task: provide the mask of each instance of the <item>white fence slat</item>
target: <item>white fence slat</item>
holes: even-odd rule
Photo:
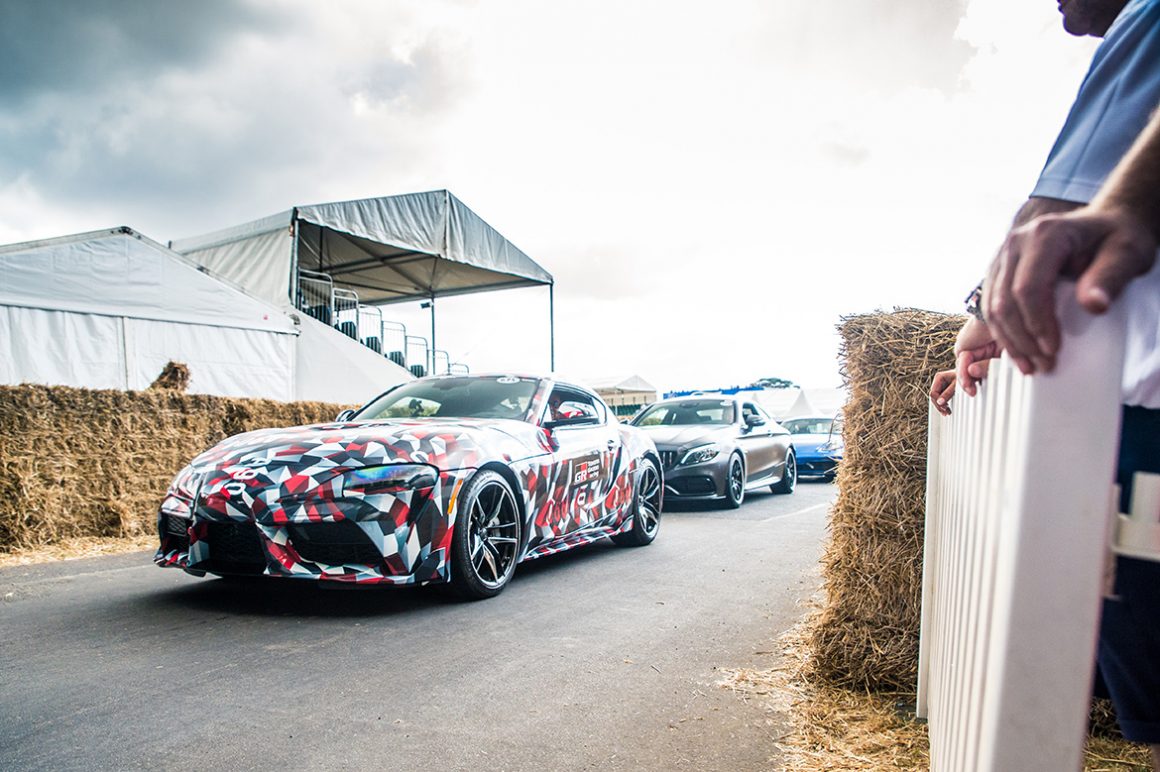
[[[1070,284],[1058,293],[1064,343],[1054,373],[1024,378],[1006,358],[993,363],[977,397],[956,396],[950,418],[930,411],[927,512],[919,654],[918,714],[929,719],[932,771],[1054,771],[1080,768],[1094,655],[1110,511],[1108,507],[1118,438],[1124,325],[1121,308],[1096,318],[1077,308]],[[1146,516],[1118,519],[1120,535],[1149,531],[1137,539],[1160,548],[1160,477],[1156,486],[1136,489]]]

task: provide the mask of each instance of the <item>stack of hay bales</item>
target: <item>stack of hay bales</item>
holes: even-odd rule
[[[239,399],[185,394],[171,388],[137,392],[24,385],[0,388],[0,552],[44,545],[75,537],[135,536],[154,530],[156,510],[173,475],[194,456],[229,435],[260,428],[331,421],[346,406],[312,402],[285,403],[256,399]]]
[[[843,373],[851,397],[844,409],[845,456],[839,470],[839,495],[831,513],[831,537],[822,561],[826,599],[810,633],[811,660],[815,675],[836,685],[876,689],[913,690],[916,676],[921,589],[929,386],[935,373],[953,366],[953,344],[964,317],[908,309],[843,318],[841,325]]]

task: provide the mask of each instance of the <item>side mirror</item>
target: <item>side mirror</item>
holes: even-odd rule
[[[335,420],[337,422],[345,422],[350,420],[355,415],[357,411],[353,409],[347,409],[339,413]]]
[[[744,419],[746,427],[751,429],[757,427],[762,426],[766,424],[766,420],[758,414],[752,413],[745,416]]]

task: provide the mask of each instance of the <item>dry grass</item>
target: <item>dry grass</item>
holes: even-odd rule
[[[838,472],[839,495],[830,517],[830,538],[822,561],[826,601],[809,635],[813,661],[820,677],[830,683],[858,689],[900,690],[915,682],[921,586],[927,431],[927,390],[935,372],[951,366],[953,342],[964,318],[905,308],[894,312],[845,317],[841,324],[843,375],[851,396],[844,409],[845,456]]]
[[[50,545],[33,548],[18,549],[10,552],[0,552],[0,569],[17,566],[118,554],[146,550],[157,549],[157,537],[151,533],[130,537],[113,537],[107,538],[85,537],[67,539]]]
[[[724,669],[722,685],[791,725],[771,749],[771,767],[783,772],[800,772],[822,770],[929,770],[929,745],[925,723],[913,717],[914,691],[867,691],[836,686],[819,678],[809,653],[810,627],[817,622],[815,614],[778,639],[779,662],[770,670]],[[1107,737],[1091,737],[1083,754],[1085,772],[1150,771],[1150,755],[1146,747]]]
[[[190,379],[190,372],[188,366],[182,363],[170,361],[165,366],[159,375],[148,388],[152,390],[171,390],[179,392],[186,392]]]
[[[345,406],[303,402],[293,403],[184,394],[171,388],[137,392],[24,385],[0,388],[0,554],[55,545],[78,539],[136,537],[153,532],[156,509],[172,476],[195,455],[229,435],[260,428],[330,421]]]

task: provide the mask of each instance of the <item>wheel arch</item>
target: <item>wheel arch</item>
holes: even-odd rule
[[[530,530],[527,526],[527,508],[525,492],[522,485],[514,471],[507,465],[499,461],[489,461],[478,468],[471,478],[483,471],[492,471],[498,473],[508,484],[511,488],[519,514],[521,526],[520,552],[521,556],[530,536]]]

